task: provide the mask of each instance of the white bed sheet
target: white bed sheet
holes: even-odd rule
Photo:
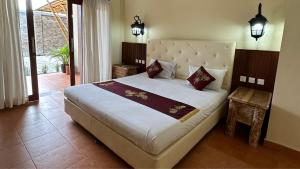
[[[185,80],[175,79],[149,79],[145,73],[141,74],[118,79],[116,81],[162,96],[191,105],[201,110],[200,112],[196,114],[186,121],[182,122],[155,110],[97,87],[92,84],[87,84],[78,86],[70,87],[65,90],[65,96],[71,101],[88,113],[115,131],[132,142],[145,151],[151,154],[157,155],[173,143],[185,135],[195,127],[203,120],[207,117],[220,105],[225,101],[228,94],[227,90],[216,91],[208,90],[202,91],[198,91],[187,85]]]

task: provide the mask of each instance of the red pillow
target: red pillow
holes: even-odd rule
[[[187,79],[197,90],[202,90],[209,84],[215,80],[216,80],[213,76],[208,73],[202,65],[198,70]]]
[[[154,61],[156,62],[154,62],[146,68],[146,70],[148,74],[149,78],[153,78],[161,72],[163,71],[163,68],[162,68],[160,63],[156,60]]]

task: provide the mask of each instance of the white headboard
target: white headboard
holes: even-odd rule
[[[217,42],[207,41],[185,40],[147,40],[147,62],[148,64],[151,58],[155,59],[167,61],[172,61],[177,63],[176,77],[179,78],[186,79],[189,73],[188,71],[189,65],[199,66],[203,66],[208,68],[223,69],[228,69],[223,85],[224,89],[230,90],[233,66],[236,44],[235,42]]]

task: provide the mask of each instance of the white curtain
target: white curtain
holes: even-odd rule
[[[23,63],[22,59],[19,26],[18,0],[0,0],[0,54],[0,109],[7,107],[11,108],[15,105],[19,105],[25,103],[27,99],[26,83],[23,68]]]
[[[109,0],[84,0],[82,7],[82,24],[83,36],[82,34],[83,42],[83,50],[82,67],[81,78],[83,83],[88,83],[108,80],[111,79],[111,71],[112,67],[111,54],[111,45],[110,22],[110,13],[111,5]]]

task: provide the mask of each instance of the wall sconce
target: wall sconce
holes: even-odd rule
[[[260,2],[258,9],[258,14],[253,18],[249,21],[251,30],[251,36],[256,39],[257,42],[258,38],[259,38],[263,36],[265,32],[265,28],[266,24],[268,21],[262,14],[262,5]]]
[[[141,20],[139,16],[135,16],[134,18],[134,22],[131,26],[132,30],[132,34],[135,36],[144,35],[144,29],[145,25]]]

